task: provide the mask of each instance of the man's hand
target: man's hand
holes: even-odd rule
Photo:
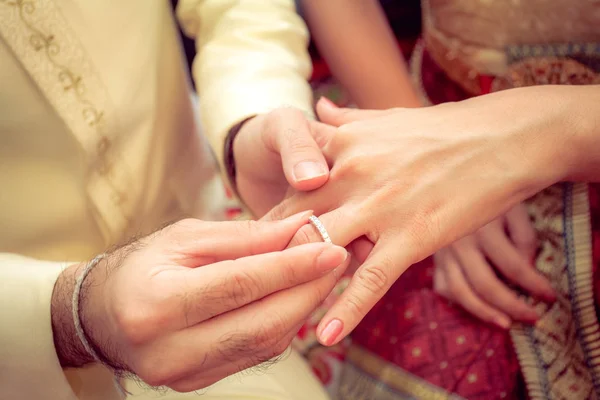
[[[502,217],[498,218],[472,234],[437,252],[435,258],[434,288],[436,292],[460,305],[466,310],[484,321],[495,324],[504,329],[509,329],[512,320],[534,323],[539,318],[534,308],[525,302],[496,275],[495,269],[505,278],[538,298],[548,301],[555,301],[555,294],[548,280],[534,269],[534,265],[537,248],[537,238],[525,206],[519,204]]]
[[[307,223],[310,213],[305,213],[277,222],[205,222],[197,220],[184,220],[117,250],[91,270],[82,287],[80,312],[83,329],[102,359],[116,369],[133,373],[152,386],[167,386],[179,391],[190,391],[203,388],[225,377],[268,360],[284,352],[305,320],[330,292],[347,265],[347,251],[343,248],[324,243],[315,243],[285,250],[286,246],[300,227]],[[63,273],[53,295],[52,318],[57,352],[63,366],[79,366],[90,362],[75,335],[70,314],[74,278],[81,266],[73,266]]]
[[[315,124],[323,152],[331,168],[329,180],[321,189],[310,193],[300,192],[288,197],[266,217],[276,220],[304,209],[313,209],[326,227],[333,242],[345,247],[359,239],[368,248],[365,238],[375,245],[354,275],[348,287],[322,320],[317,331],[320,341],[326,345],[335,344],[351,331],[408,267],[490,222],[530,196],[564,178],[570,168],[570,156],[558,163],[562,149],[568,146],[568,138],[564,138],[564,111],[554,106],[559,96],[552,97],[552,101],[540,102],[534,100],[551,91],[545,88],[526,88],[484,96],[462,102],[417,109],[398,109],[379,111],[338,109],[325,102],[318,102],[317,109],[320,119],[333,127]],[[318,240],[319,236],[314,227],[308,226],[300,230],[291,245]]]
[[[281,201],[290,188],[300,191],[309,191],[319,188],[328,181],[329,168],[319,146],[319,138],[316,134],[313,122],[309,121],[303,113],[293,108],[280,108],[269,113],[255,117],[244,124],[233,143],[234,158],[237,172],[237,188],[240,195],[254,215],[261,216]]]

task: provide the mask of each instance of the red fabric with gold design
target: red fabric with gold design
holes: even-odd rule
[[[367,316],[353,333],[353,341],[399,367],[441,388],[469,399],[517,398],[519,365],[512,347],[508,333],[476,319],[459,309],[449,305],[447,301],[434,293],[432,287],[432,259],[427,259],[409,269],[396,283],[386,295]]]

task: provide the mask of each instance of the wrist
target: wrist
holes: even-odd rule
[[[590,153],[589,148],[592,144],[591,113],[586,117],[582,115],[583,91],[589,92],[589,88],[578,86],[546,85],[509,90],[491,95],[500,106],[494,110],[510,122],[501,130],[510,132],[503,146],[512,154],[510,164],[516,167],[518,178],[515,188],[520,201],[558,182],[575,179],[586,159],[582,156]]]
[[[249,132],[260,132],[260,125],[263,119],[260,115],[258,116],[250,117],[234,127],[230,132],[230,154],[230,162],[234,166],[230,167],[234,170],[233,177],[228,173],[229,180],[233,190],[238,197],[243,203],[246,198],[246,191],[247,185],[239,184],[237,177],[237,168],[240,164],[240,158],[243,153],[244,155],[244,148],[250,145],[250,144],[246,138]],[[252,141],[253,137],[249,140]]]
[[[537,180],[544,183],[543,188],[562,181],[584,181],[595,180],[590,171],[597,171],[600,167],[598,150],[598,130],[600,126],[600,86],[547,85],[533,88],[525,88],[533,94],[529,97],[535,106],[529,108],[531,113],[536,113],[538,124],[529,129],[528,152],[537,163],[530,168],[530,174],[537,176]]]
[[[111,334],[106,335],[110,321],[106,321],[107,310],[103,299],[108,299],[104,283],[108,281],[109,267],[112,263],[106,256],[88,263],[81,263],[70,266],[62,272],[58,279],[53,292],[51,306],[51,315],[54,343],[60,363],[63,368],[79,368],[98,361],[118,372],[127,370],[126,365],[119,360],[117,349],[110,347],[111,353],[107,354],[102,344],[106,344]],[[77,312],[79,327],[76,323],[74,307],[76,302],[78,308]],[[89,350],[85,346],[82,340],[87,342]],[[75,295],[79,283],[79,293]],[[84,277],[86,268],[90,268]]]
[[[563,181],[582,182],[599,181],[600,175],[600,85],[589,85],[585,86],[574,86],[564,87],[564,92],[556,107],[561,109],[562,113],[561,123],[558,128],[565,139],[564,146],[561,150],[565,155],[557,158],[561,164],[562,175],[559,179]]]
[[[234,125],[229,131],[225,139],[224,148],[224,156],[223,156],[225,171],[232,191],[239,197],[241,196],[238,191],[237,180],[236,146],[237,139],[242,129],[248,122],[257,119],[253,116],[251,116]]]
[[[55,285],[52,296],[51,307],[51,317],[54,343],[56,351],[60,364],[64,368],[79,368],[91,363],[94,361],[92,357],[85,349],[77,336],[73,315],[72,303],[73,293],[75,289],[77,277],[82,271],[86,264],[75,264],[64,270],[59,277]]]

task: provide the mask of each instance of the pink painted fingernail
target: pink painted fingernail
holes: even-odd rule
[[[523,318],[524,322],[531,323],[529,324],[534,324],[539,320],[540,316],[540,315],[538,312],[534,311],[529,311],[531,312],[527,312],[525,316]]]
[[[556,292],[551,288],[545,293],[544,298],[545,301],[550,303],[554,303],[557,299]]]
[[[493,321],[496,325],[503,329],[509,329],[511,325],[511,320],[504,316],[497,316]]]
[[[328,106],[329,107],[334,108],[338,108],[336,104],[331,101],[331,100],[326,97],[322,96],[321,98],[320,96],[319,102],[320,102]]]
[[[321,343],[326,346],[329,346],[333,344],[341,332],[343,328],[342,322],[338,319],[334,319],[329,322],[322,331],[320,335],[319,335]]]
[[[309,161],[301,162],[294,167],[294,178],[299,182],[313,179],[327,174],[327,170],[320,163]]]

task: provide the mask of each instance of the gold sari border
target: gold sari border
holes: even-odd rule
[[[600,394],[600,326],[597,318],[594,299],[592,253],[591,241],[592,237],[588,185],[581,183],[572,185],[572,190],[565,190],[565,227],[566,249],[574,317],[579,339],[585,352],[588,366],[590,368],[596,392]]]
[[[366,380],[361,378],[361,374],[357,372],[353,378],[354,386],[358,385],[361,392],[366,393],[382,392],[382,386],[386,386],[392,390],[387,390],[389,396],[384,396],[390,399],[415,398],[433,400],[460,400],[463,398],[435,386],[416,376],[407,372],[365,349],[355,345],[351,345],[347,355],[346,361],[351,366],[357,368],[362,374],[373,378],[373,383],[369,384]],[[346,393],[344,398],[353,399],[352,394]],[[342,388],[342,392],[352,391],[352,387],[348,388]],[[395,396],[389,395],[390,391],[397,392]]]
[[[536,307],[544,313],[535,327],[516,325],[511,330],[511,336],[523,374],[530,399],[598,398],[600,369],[600,327],[597,320],[593,292],[591,232],[588,186],[584,184],[563,183],[550,188],[533,198],[530,205],[537,218],[536,227],[546,238],[544,247],[536,265],[537,269],[551,279],[559,294],[556,303],[549,307],[539,302]]]

